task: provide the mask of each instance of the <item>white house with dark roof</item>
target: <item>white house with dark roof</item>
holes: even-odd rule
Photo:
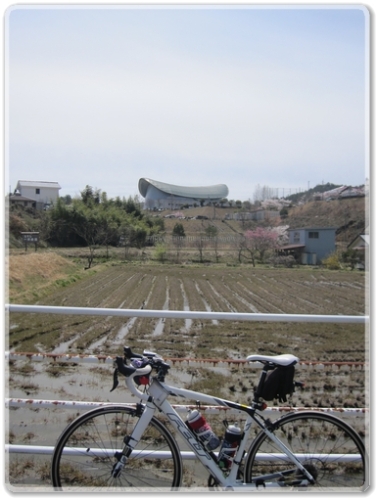
[[[44,208],[56,202],[59,197],[59,191],[61,187],[58,182],[44,181],[36,181],[20,180],[17,184],[15,194],[19,193],[23,197],[33,200],[37,203],[37,208]]]

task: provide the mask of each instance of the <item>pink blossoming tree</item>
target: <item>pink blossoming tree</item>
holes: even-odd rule
[[[247,254],[255,268],[257,255],[259,256],[262,262],[264,262],[265,256],[268,251],[273,250],[278,247],[278,238],[279,236],[277,232],[263,227],[258,227],[254,230],[247,230],[244,235],[239,248],[239,261],[242,255]]]

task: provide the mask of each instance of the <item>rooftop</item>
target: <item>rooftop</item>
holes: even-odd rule
[[[141,178],[139,181],[139,190],[142,196],[146,197],[148,189],[150,185],[163,192],[166,194],[182,197],[200,199],[220,199],[228,196],[228,187],[224,184],[220,184],[209,186],[187,187],[189,186],[179,186],[157,181],[147,178]]]

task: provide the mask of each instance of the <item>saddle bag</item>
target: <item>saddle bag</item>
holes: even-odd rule
[[[294,379],[295,369],[294,365],[286,367],[279,366],[275,368],[269,373],[267,375],[263,388],[261,396],[264,400],[269,401],[277,399],[281,402],[287,402],[287,396],[290,395],[291,396],[294,391]]]

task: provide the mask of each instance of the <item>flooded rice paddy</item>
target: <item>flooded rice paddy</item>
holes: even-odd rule
[[[124,345],[131,345],[135,351],[152,350],[171,360],[172,367],[167,382],[246,403],[250,400],[257,377],[257,371],[244,365],[178,362],[176,358],[241,360],[251,353],[272,354],[293,353],[303,361],[352,362],[357,364],[340,366],[325,365],[322,369],[311,369],[302,364],[298,370],[298,378],[306,383],[305,389],[294,394],[291,403],[295,406],[361,408],[368,406],[366,361],[369,353],[369,344],[364,326],[355,324],[246,322],[190,319],[104,317],[25,314],[10,314],[10,332],[7,341],[10,351],[114,356],[121,354]],[[325,272],[320,269],[303,269],[288,270],[221,267],[150,266],[114,265],[79,282],[61,289],[42,301],[45,305],[134,309],[299,314],[366,315],[366,276],[357,272]],[[59,363],[57,359],[38,362],[17,359],[9,364],[8,396],[12,398],[35,399],[134,402],[123,385],[111,393],[112,365],[92,365],[76,363]],[[6,442],[52,446],[61,432],[78,411],[58,408],[10,408]],[[49,485],[49,458],[17,454],[10,455],[9,476],[12,485]],[[365,434],[365,421],[361,418],[359,433]],[[187,475],[194,485],[193,474],[188,470]]]
[[[215,267],[149,266],[115,265],[100,273],[60,290],[43,301],[43,305],[88,307],[97,308],[166,310],[325,315],[366,315],[366,285],[364,275],[357,272],[325,272],[321,270],[288,270]],[[240,322],[196,319],[103,317],[93,316],[18,314],[12,313],[10,319],[9,349],[21,351],[108,353],[117,353],[125,343],[136,343],[143,347],[161,350],[162,354],[177,357],[227,357],[229,350],[233,348],[233,339],[243,337],[243,343],[240,347],[240,356],[246,356],[258,348],[265,348],[274,353],[283,348],[297,347],[296,339],[304,341],[298,357],[310,359],[314,356],[336,356],[321,337],[328,332],[335,338],[340,336],[340,329],[347,337],[349,331],[358,332],[354,337],[353,347],[348,355],[348,342],[337,342],[344,352],[337,353],[336,360],[365,360],[363,327],[359,325],[319,324],[300,324]],[[276,346],[264,347],[264,335],[255,333],[263,330],[271,332],[272,340],[276,340]],[[206,339],[209,335],[224,338],[225,342],[207,345]],[[313,352],[306,350],[307,331],[313,339]],[[314,336],[314,330],[324,332]]]

